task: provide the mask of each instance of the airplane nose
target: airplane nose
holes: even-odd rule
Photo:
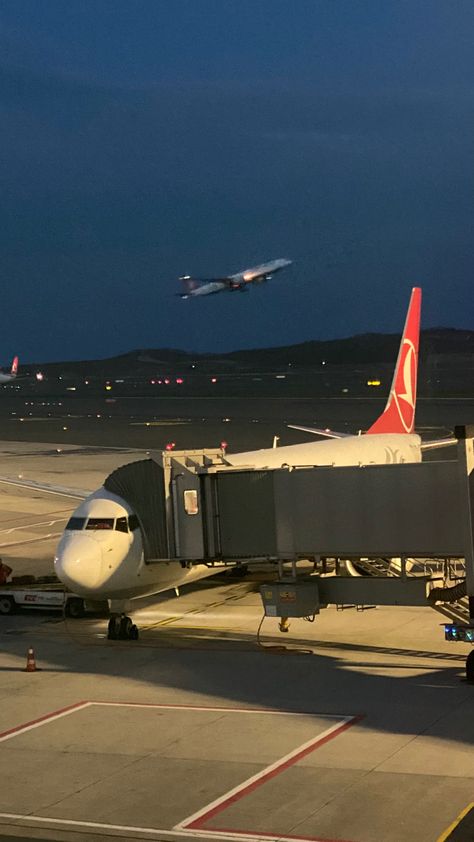
[[[72,590],[80,595],[82,591],[86,593],[95,588],[100,582],[102,578],[102,555],[100,545],[93,539],[85,535],[76,535],[72,536],[66,536],[60,541],[54,563],[58,578]]]

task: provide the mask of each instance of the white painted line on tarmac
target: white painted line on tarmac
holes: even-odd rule
[[[62,532],[56,532],[52,533],[48,533],[42,536],[37,537],[32,539],[25,539],[20,541],[8,542],[0,543],[0,548],[17,547],[30,544],[41,542],[60,535],[62,535]]]
[[[82,701],[38,718],[23,725],[17,726],[0,734],[0,742],[6,741],[22,734],[69,715],[79,710],[89,707],[92,704],[88,701]]]
[[[320,837],[304,837],[282,834],[262,833],[251,831],[208,829],[203,827],[204,822],[223,810],[296,762],[358,721],[360,716],[344,716],[311,711],[301,712],[218,706],[133,702],[87,701],[79,702],[8,730],[0,734],[0,743],[81,710],[92,707],[119,707],[148,708],[165,710],[252,714],[279,716],[311,716],[338,720],[330,728],[300,746],[178,824],[172,829],[164,829],[103,823],[10,813],[0,813],[0,819],[65,826],[139,833],[149,836],[153,834],[157,840],[165,837],[184,840],[188,838],[226,840],[238,842],[327,842]]]
[[[26,814],[0,813],[0,820],[20,821],[43,824],[60,825],[67,827],[80,827],[108,831],[121,831],[131,833],[141,833],[145,835],[154,835],[157,842],[162,842],[167,838],[186,840],[190,838],[202,839],[231,840],[238,842],[325,842],[325,839],[276,834],[260,834],[242,832],[205,830],[171,830],[85,821],[37,816]]]
[[[326,742],[360,719],[355,716],[340,717],[338,722],[331,726],[316,737],[309,740],[284,756],[255,774],[193,814],[187,817],[176,825],[174,829],[202,829],[204,823],[267,781],[288,768]]]
[[[138,702],[90,701],[86,703],[91,706],[134,707],[155,708],[159,709],[185,711],[219,712],[226,713],[258,714],[278,716],[297,716],[295,717],[307,716],[318,717],[326,719],[337,719],[338,723],[335,727],[339,727],[340,723],[346,720],[353,720],[355,717],[346,717],[336,714],[330,714],[312,711],[299,711],[251,708],[237,708],[222,706],[175,704],[169,704]],[[322,735],[317,738],[321,739]]]

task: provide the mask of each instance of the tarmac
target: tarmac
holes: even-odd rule
[[[473,842],[469,812],[474,790],[474,688],[463,680],[467,644],[445,642],[440,617],[430,608],[325,608],[313,623],[294,619],[287,635],[279,634],[274,619],[263,620],[258,586],[265,576],[261,573],[238,580],[224,573],[183,589],[179,597],[167,594],[140,602],[133,616],[140,628],[140,641],[107,641],[105,618],[65,619],[58,613],[27,611],[0,619],[0,735],[3,775],[0,796],[0,839],[103,840],[111,838],[161,840],[284,840],[322,842],[442,842]],[[50,574],[57,535],[77,500],[0,484],[1,556],[18,573]],[[116,466],[143,457],[143,453],[69,446],[2,443],[0,455],[3,475],[39,480],[72,489],[95,489]],[[28,647],[34,648],[37,671],[24,672]]]

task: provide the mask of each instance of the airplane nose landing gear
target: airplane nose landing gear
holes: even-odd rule
[[[108,624],[108,632],[107,636],[109,640],[138,640],[139,635],[137,626],[132,622],[131,618],[124,614],[112,614]]]

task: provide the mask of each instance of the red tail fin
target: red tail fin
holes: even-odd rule
[[[413,288],[394,375],[388,400],[384,411],[367,432],[371,434],[380,433],[412,433],[414,428],[417,378],[419,335],[421,303],[421,288]]]
[[[18,370],[18,366],[19,362],[18,356],[15,356],[13,360],[11,370],[11,374],[12,376],[16,376]]]

